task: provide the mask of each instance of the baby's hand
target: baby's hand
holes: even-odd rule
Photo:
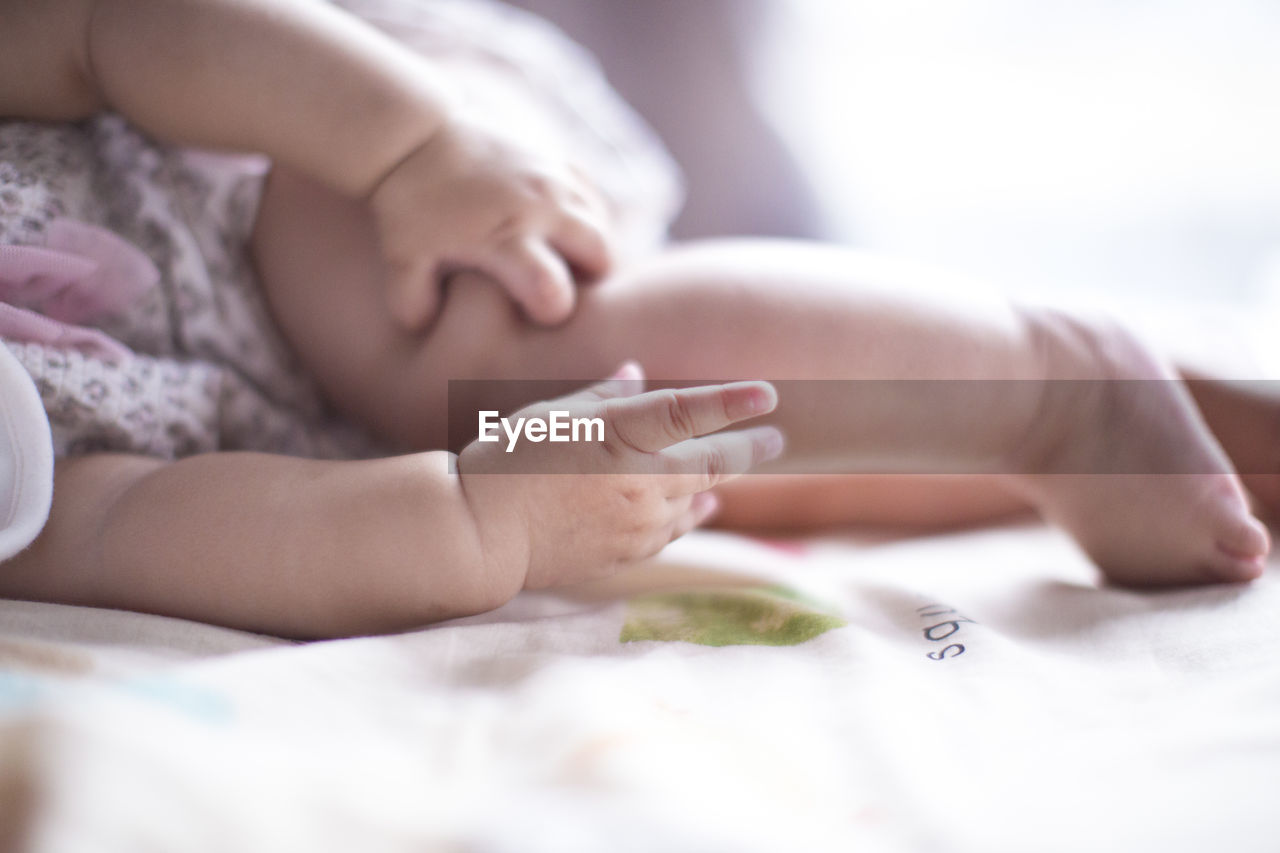
[[[471,443],[457,459],[462,486],[478,527],[490,580],[511,585],[510,590],[552,587],[610,575],[626,564],[647,557],[707,519],[717,506],[708,490],[781,453],[782,433],[770,426],[706,435],[731,424],[769,412],[776,406],[776,393],[767,382],[745,382],[641,393],[643,382],[639,367],[627,365],[608,381],[568,397],[528,407],[511,417],[547,417],[549,412],[567,410],[572,416],[604,419],[604,441],[561,444],[519,442],[509,454],[505,443]]]
[[[538,155],[464,120],[450,120],[391,170],[369,195],[389,276],[389,308],[396,321],[411,332],[424,328],[436,314],[445,275],[464,268],[487,274],[501,285],[534,322],[550,325],[566,320],[574,308],[574,282],[594,281],[608,273],[612,258],[606,233],[607,213],[602,197],[569,166]]]

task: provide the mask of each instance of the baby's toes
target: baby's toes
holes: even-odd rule
[[[1222,521],[1216,543],[1218,553],[1215,557],[1215,567],[1221,567],[1224,580],[1251,580],[1261,575],[1264,560],[1270,549],[1270,537],[1265,526],[1252,516],[1236,517]]]
[[[1215,549],[1208,562],[1209,569],[1220,581],[1235,582],[1253,580],[1262,574],[1263,562],[1270,549],[1270,537],[1266,528],[1262,523],[1248,513],[1242,501],[1234,494],[1212,497],[1217,505],[1211,510]]]
[[[1093,497],[1103,509],[1092,514],[1091,523],[1078,525],[1073,531],[1112,583],[1132,587],[1163,587],[1215,583],[1237,583],[1256,579],[1263,572],[1263,560],[1271,544],[1266,528],[1250,515],[1235,477],[1225,475],[1156,475],[1129,480],[1127,490],[1104,490]]]
[[[1203,570],[1206,580],[1211,583],[1244,583],[1255,580],[1263,575],[1264,569],[1262,558],[1256,558],[1248,560],[1241,559],[1223,553],[1219,553],[1208,559],[1203,565]]]

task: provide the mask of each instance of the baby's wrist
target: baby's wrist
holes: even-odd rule
[[[430,130],[405,145],[395,149],[384,158],[383,163],[377,171],[358,188],[354,195],[357,200],[377,206],[379,197],[385,195],[384,190],[398,171],[402,168],[407,161],[424,156],[424,152],[437,141],[447,120],[441,118],[438,124]]]
[[[358,200],[370,202],[408,160],[423,156],[423,152],[439,142],[442,136],[455,121],[460,109],[456,102],[456,96],[444,86],[438,86],[412,99],[409,106],[397,110],[392,118],[395,127],[378,131],[377,152],[365,176],[353,194]]]
[[[351,198],[367,201],[395,170],[438,134],[456,113],[458,98],[446,79],[428,60],[413,54],[392,71],[384,75],[376,91],[366,91],[360,104],[343,107],[344,124],[358,126],[357,148],[330,152],[330,162],[337,166],[333,174],[316,176]]]
[[[477,554],[474,578],[479,587],[478,593],[494,608],[506,603],[524,588],[529,572],[532,554],[530,528],[516,498],[520,490],[506,487],[508,478],[497,474],[467,474],[455,466],[463,499],[471,524]],[[464,464],[459,456],[458,465]]]

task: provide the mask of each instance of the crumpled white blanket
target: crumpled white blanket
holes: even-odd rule
[[[301,645],[159,617],[31,603],[0,603],[0,824],[16,850],[223,850],[742,851],[790,849],[892,851],[1259,851],[1272,849],[1280,821],[1272,804],[1280,777],[1280,661],[1274,644],[1280,592],[1276,567],[1253,585],[1142,594],[1102,587],[1085,561],[1061,534],[1035,526],[898,541],[811,540],[779,544],[698,532],[665,552],[661,562],[609,582],[560,594],[524,595],[500,611],[403,635]]]

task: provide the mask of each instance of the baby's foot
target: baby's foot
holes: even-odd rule
[[[1188,387],[1203,417],[1232,461],[1244,484],[1251,494],[1261,517],[1275,525],[1280,525],[1280,383],[1272,381],[1252,382],[1227,382],[1184,371]]]
[[[1187,389],[1134,338],[1121,330],[1093,328],[1057,314],[1036,314],[1028,319],[1043,348],[1050,380],[1026,453],[1019,454],[1024,474],[1015,482],[1049,519],[1065,527],[1113,583],[1140,586],[1246,581],[1259,577],[1270,543],[1265,527],[1250,515],[1244,491],[1227,457],[1200,416]]]

